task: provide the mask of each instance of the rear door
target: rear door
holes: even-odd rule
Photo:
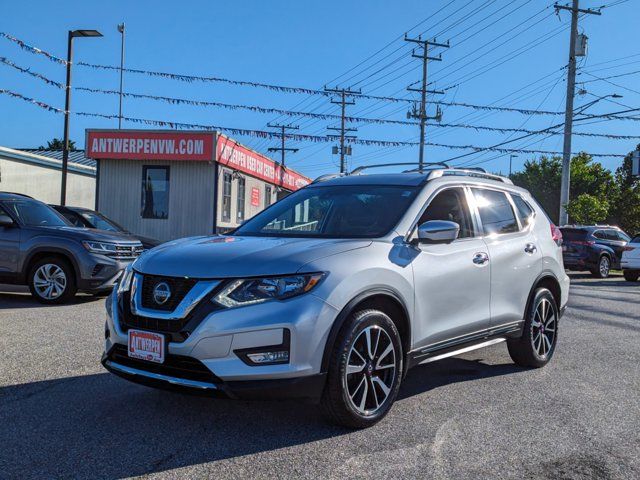
[[[627,235],[620,231],[615,229],[611,229],[606,232],[611,238],[611,246],[616,254],[616,258],[614,262],[613,268],[620,268],[620,261],[627,245],[631,239]]]
[[[509,328],[517,324],[523,319],[530,290],[542,271],[542,253],[533,229],[533,223],[536,219],[533,213],[527,214],[531,208],[527,203],[527,208],[521,205],[523,212],[520,219],[514,202],[507,192],[489,188],[473,187],[472,191],[475,203],[475,208],[483,230],[483,239],[487,246],[491,268],[491,329]]]

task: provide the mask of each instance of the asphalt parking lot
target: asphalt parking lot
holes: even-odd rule
[[[560,325],[559,343],[553,362],[542,370],[523,370],[513,365],[503,344],[411,370],[401,390],[400,397],[388,417],[371,429],[354,432],[325,424],[315,406],[291,402],[242,402],[186,396],[137,386],[106,373],[100,365],[104,318],[104,300],[86,296],[73,305],[44,308],[19,291],[0,293],[0,478],[117,478],[139,476],[158,478],[196,477],[225,478],[554,478],[640,478],[640,283],[630,284],[618,276],[603,281],[573,274],[569,310]]]

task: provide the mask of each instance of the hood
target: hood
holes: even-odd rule
[[[142,273],[165,276],[186,276],[196,278],[225,278],[292,274],[297,272],[303,265],[318,259],[351,250],[365,247],[371,244],[370,240],[315,239],[303,238],[294,238],[215,236],[189,238],[165,243],[143,254],[134,264],[134,269]]]
[[[49,235],[56,235],[67,237],[71,237],[77,240],[85,240],[94,241],[113,242],[117,243],[122,242],[129,242],[137,241],[137,239],[128,234],[122,233],[89,228],[85,228],[66,226],[38,226],[37,229],[44,234]]]

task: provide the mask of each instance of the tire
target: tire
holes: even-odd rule
[[[331,353],[327,381],[321,400],[321,407],[326,417],[333,423],[352,428],[365,428],[374,425],[386,415],[397,397],[404,369],[402,346],[400,336],[395,325],[388,315],[378,310],[368,309],[353,313],[342,328]],[[351,372],[347,372],[348,365],[352,367]]]
[[[555,299],[549,290],[545,288],[540,288],[536,290],[528,309],[522,337],[515,339],[507,340],[508,351],[513,361],[518,365],[523,367],[538,368],[542,367],[550,361],[554,354],[557,342],[559,314]]]
[[[640,271],[634,270],[624,270],[623,273],[625,280],[631,282],[636,282],[640,276]]]
[[[596,267],[591,272],[594,277],[603,279],[608,277],[610,273],[611,267],[611,261],[608,255],[601,255],[599,259]]]
[[[33,297],[40,302],[46,304],[60,304],[69,301],[77,292],[75,273],[68,261],[60,257],[53,257],[43,258],[34,263],[29,271],[28,282],[29,288]]]

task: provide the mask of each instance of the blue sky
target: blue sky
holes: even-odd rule
[[[110,1],[20,2],[0,0],[0,30],[60,57],[66,56],[66,33],[68,29],[96,28],[106,36],[98,39],[78,39],[75,44],[75,60],[118,66],[121,40],[115,26],[124,21],[127,27],[126,67],[321,89],[326,84],[360,88],[366,94],[418,98],[404,88],[421,77],[421,66],[401,37],[405,31],[451,41],[451,48],[442,50],[443,61],[429,63],[429,74],[435,88],[448,90],[429,99],[556,111],[563,110],[566,87],[564,68],[567,60],[569,12],[555,16],[549,0],[458,0],[338,1],[310,2],[286,0],[256,1]],[[581,8],[609,5],[600,15],[582,18],[579,29],[589,37],[588,57],[580,59],[579,81],[640,70],[640,49],[637,35],[640,18],[639,0],[582,0]],[[215,83],[187,83],[126,73],[124,91],[155,95],[323,113],[338,113],[338,107],[324,98]],[[271,121],[290,122],[300,126],[299,132],[324,136],[331,121],[162,103],[147,100],[125,99],[124,116],[261,130]],[[12,147],[38,147],[49,139],[62,136],[63,116],[0,94],[0,145]],[[563,121],[563,117],[480,111],[443,106],[443,123],[539,130]],[[0,89],[7,89],[61,108],[65,105],[63,91],[0,64]],[[338,157],[331,154],[331,143],[289,142],[301,151],[289,156],[287,164],[311,177],[336,170]],[[609,79],[618,86],[599,80],[582,85],[589,93],[575,99],[578,107],[602,95],[617,93],[624,96],[617,101],[632,108],[640,107],[640,73]],[[520,135],[457,128],[427,127],[427,141],[449,145],[489,146]],[[418,147],[383,147],[355,145],[348,166],[418,160]],[[0,37],[0,56],[58,82],[64,82],[64,67],[24,51]],[[347,110],[351,116],[405,120],[408,105],[360,99]],[[419,131],[416,126],[358,124],[357,137],[366,139],[417,141]],[[117,96],[74,91],[71,111],[117,114]],[[627,154],[639,141],[574,136],[574,151]],[[75,66],[73,86],[118,90],[118,73]],[[640,136],[639,121],[608,121],[575,127],[576,131]],[[495,172],[508,170],[509,155],[492,152],[468,156],[451,163],[477,164]],[[82,146],[85,128],[116,128],[117,120],[72,116],[70,137]],[[510,147],[557,151],[562,149],[562,136],[536,136],[512,143]],[[426,161],[442,161],[469,152],[428,145]],[[232,136],[263,153],[278,141]],[[588,109],[594,115],[628,108],[605,100]],[[515,170],[535,154],[519,153],[513,164]],[[614,169],[620,164],[620,158],[601,158],[604,166]],[[385,49],[357,68],[351,69],[386,45]],[[124,128],[141,128],[125,122]]]

